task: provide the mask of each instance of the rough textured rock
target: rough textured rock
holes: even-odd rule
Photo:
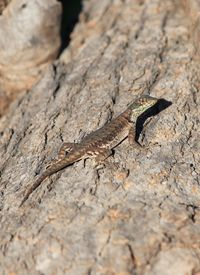
[[[189,35],[192,41],[193,47],[194,45],[195,55],[196,53],[198,60],[200,56],[200,45],[199,41],[200,33],[200,1],[196,0],[195,1],[187,0],[175,0],[178,8],[181,5],[184,9],[185,12],[189,19],[188,21],[189,31]]]
[[[29,92],[18,100],[7,115],[0,120],[1,143],[0,151],[2,156],[0,161],[1,173],[0,274],[6,274],[102,274],[143,274],[147,275],[200,274],[200,220],[199,153],[200,147],[199,132],[200,100],[198,96],[199,76],[194,46],[189,27],[190,19],[177,1],[152,0],[148,1],[91,0],[85,2],[84,9],[72,36],[71,44],[61,57],[64,64],[58,62],[48,69],[41,81]],[[113,171],[109,166],[96,171],[91,160],[81,161],[54,175],[43,183],[32,195],[23,208],[17,208],[27,187],[34,181],[35,177],[56,154],[63,140],[68,141],[79,140],[83,135],[96,129],[126,108],[127,104],[143,92],[171,101],[172,105],[146,121],[139,141],[147,146],[143,148],[129,148],[127,140],[118,146],[111,161],[117,163],[118,169]]]
[[[11,101],[17,97],[19,93],[27,89],[29,89],[40,79],[48,65],[55,59],[58,53],[60,45],[60,39],[61,3],[55,0],[44,0],[40,1],[32,0],[17,0],[13,1],[1,1],[0,4],[0,82],[0,115],[2,115]]]

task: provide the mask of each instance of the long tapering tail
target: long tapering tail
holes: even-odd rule
[[[32,192],[38,188],[43,181],[44,180],[49,176],[48,170],[46,171],[40,176],[39,177],[34,183],[28,190],[25,195],[21,203],[20,204],[20,208],[24,203],[27,199],[28,199]]]
[[[35,191],[46,178],[68,166],[81,159],[82,154],[78,152],[74,154],[69,153],[67,159],[63,159],[59,161],[51,166],[42,174],[39,177],[34,183],[28,190],[25,195],[19,207],[21,207],[24,203],[29,197],[33,191]]]

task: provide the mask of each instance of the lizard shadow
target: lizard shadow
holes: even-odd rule
[[[172,105],[172,102],[168,101],[164,99],[159,99],[157,103],[142,114],[139,116],[136,122],[135,139],[135,140],[138,144],[139,137],[143,129],[145,121],[150,117],[156,115],[165,109]]]

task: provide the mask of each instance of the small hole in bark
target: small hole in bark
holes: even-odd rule
[[[24,4],[21,6],[21,9],[27,8],[25,7],[28,5]]]

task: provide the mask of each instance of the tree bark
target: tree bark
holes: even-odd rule
[[[143,274],[147,275],[200,274],[200,192],[199,119],[200,113],[198,91],[199,85],[198,56],[194,41],[199,39],[198,35],[194,38],[190,27],[193,17],[183,3],[187,3],[191,7],[199,1],[170,1],[154,0],[149,1],[113,0],[90,0],[84,2],[84,7],[77,25],[71,37],[71,43],[55,64],[49,68],[40,82],[30,91],[15,102],[9,112],[0,122],[1,144],[0,151],[1,183],[0,274],[87,274]],[[18,208],[26,190],[34,182],[35,177],[56,154],[63,141],[78,141],[84,135],[99,128],[125,109],[127,105],[144,92],[173,103],[166,109],[161,107],[155,116],[147,119],[140,137],[140,142],[147,146],[143,148],[129,147],[127,140],[119,145],[110,161],[116,163],[117,170],[106,166],[98,170],[93,165],[91,160],[81,161],[50,177],[33,193],[23,207]]]

